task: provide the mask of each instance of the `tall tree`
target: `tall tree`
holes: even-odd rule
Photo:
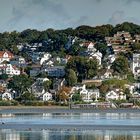
[[[8,86],[8,88],[13,90],[17,92],[19,96],[23,94],[24,92],[28,91],[31,86],[32,82],[32,80],[26,75],[21,75],[17,76],[13,76],[13,78],[9,81]]]
[[[66,79],[68,86],[74,86],[77,82],[77,77],[75,71],[71,69],[69,69],[68,71],[67,69],[66,78]]]
[[[112,68],[116,74],[118,74],[123,75],[128,73],[129,71],[129,67],[127,58],[123,57],[124,56],[120,56],[113,62],[112,67]]]

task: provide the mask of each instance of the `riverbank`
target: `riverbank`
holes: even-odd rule
[[[69,109],[69,107],[65,106],[1,106],[0,109],[0,114],[7,113],[140,113],[140,109],[134,109],[128,108],[126,109],[127,108],[122,109],[124,108],[114,109]]]

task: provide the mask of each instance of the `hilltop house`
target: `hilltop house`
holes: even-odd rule
[[[90,53],[90,57],[88,58],[92,59],[90,58],[95,58],[98,62],[99,65],[101,65],[102,61],[102,52],[101,54],[98,50],[97,52],[92,52]]]
[[[89,51],[96,52],[98,50],[94,47],[95,45],[95,43],[91,42],[85,42],[78,45],[82,46],[80,47],[84,47],[88,49],[86,50]]]
[[[139,76],[140,76],[140,54],[133,54],[133,58],[132,67],[131,68],[135,78]]]
[[[11,52],[7,51],[0,51],[0,63],[5,62],[3,61],[8,61],[9,62],[13,57],[14,59],[14,56]]]

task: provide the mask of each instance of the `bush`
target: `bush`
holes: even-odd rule
[[[13,101],[0,101],[0,106],[15,106],[20,104],[16,101],[12,100]]]

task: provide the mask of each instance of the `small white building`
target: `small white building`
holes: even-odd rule
[[[0,64],[0,74],[6,74],[11,76],[16,75],[20,75],[21,72],[20,71],[17,67],[10,64]]]
[[[41,59],[40,61],[40,65],[42,65],[44,62],[49,60],[52,56],[51,54],[47,53],[45,53]]]
[[[98,50],[97,52],[91,52],[90,55],[90,59],[95,58],[98,62],[100,66],[102,62],[102,52],[101,54]]]
[[[95,46],[95,43],[91,42],[85,42],[80,44],[78,44],[82,47],[86,47],[87,48],[87,52],[88,51],[96,52],[97,49],[93,46]]]
[[[11,93],[7,91],[3,93],[2,96],[2,100],[12,100],[13,99]]]
[[[95,97],[95,101],[97,101],[100,96],[99,90],[98,89],[94,90],[92,90],[86,89],[86,87],[84,84],[82,91],[81,89],[80,94],[81,96],[83,101],[86,102],[92,102]]]
[[[115,89],[110,91],[106,94],[106,98],[107,102],[109,100],[126,100],[126,95],[123,94],[125,93],[121,92],[123,91],[119,89]]]
[[[132,67],[131,68],[133,73],[135,77],[140,76],[140,54],[133,54],[133,58]]]
[[[1,63],[5,61],[9,62],[13,57],[14,59],[14,55],[10,52],[8,51],[0,51],[0,63]]]
[[[48,92],[45,92],[42,96],[42,100],[44,101],[48,101],[52,100],[52,94]]]

